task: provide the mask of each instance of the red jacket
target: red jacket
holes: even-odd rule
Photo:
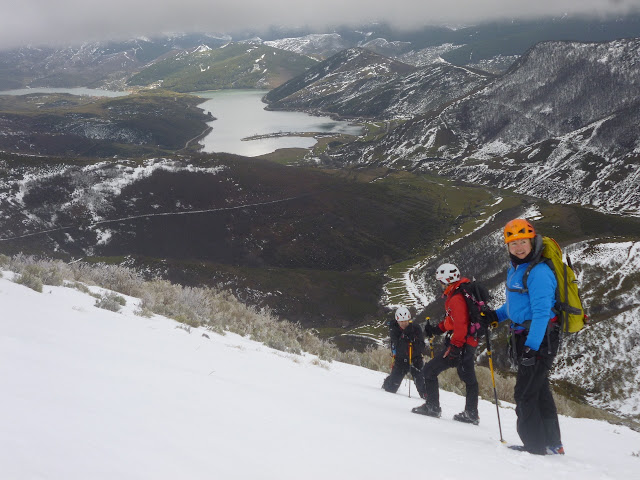
[[[450,339],[451,344],[458,347],[463,347],[465,343],[473,347],[477,347],[478,343],[477,339],[472,336],[468,336],[470,320],[467,304],[462,294],[458,294],[457,289],[461,283],[470,283],[469,279],[463,277],[457,282],[451,284],[444,290],[443,297],[446,297],[445,302],[445,319],[437,325],[443,332],[452,331],[453,333]]]

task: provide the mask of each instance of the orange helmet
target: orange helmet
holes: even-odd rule
[[[533,226],[525,219],[515,219],[510,221],[505,225],[504,230],[504,238],[505,244],[516,240],[530,238],[534,238],[536,234]]]

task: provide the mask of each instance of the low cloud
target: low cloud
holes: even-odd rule
[[[587,15],[612,15],[639,11],[639,0],[541,0],[533,1],[511,0],[399,0],[387,2],[373,2],[369,0],[325,0],[321,2],[301,2],[297,0],[233,0],[226,2],[213,2],[209,0],[166,0],[162,2],[147,0],[84,0],[24,0],[5,8],[0,19],[0,50],[28,45],[46,45],[77,44],[88,41],[129,38],[175,32],[200,32],[223,33],[241,30],[262,29],[272,26],[323,28],[340,25],[360,25],[376,21],[384,21],[398,27],[410,28],[430,24],[470,24],[484,21],[582,14]]]

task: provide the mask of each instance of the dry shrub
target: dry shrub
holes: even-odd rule
[[[145,282],[142,276],[132,269],[116,265],[100,264],[75,263],[70,266],[73,277],[66,278],[90,284],[94,284],[110,290],[118,292],[122,294],[139,298],[145,287]]]
[[[121,296],[113,292],[109,292],[103,295],[102,295],[96,300],[95,305],[96,307],[104,309],[115,312],[118,312],[121,308],[121,307],[126,305],[126,300]]]
[[[15,283],[21,284],[39,293],[43,293],[43,284],[40,278],[29,273],[25,272],[26,273],[19,274],[15,280]]]
[[[19,275],[17,283],[21,283],[41,292],[42,290],[42,285],[61,286],[65,279],[71,277],[71,271],[68,265],[63,262],[58,260],[40,259],[36,257],[19,254],[11,258],[5,267]],[[34,287],[39,285],[39,289]]]
[[[373,370],[390,373],[391,369],[391,361],[392,359],[388,348],[377,346],[371,346],[366,348],[364,352],[357,355],[357,360],[359,363],[354,364]],[[347,363],[355,363],[352,361],[344,360]]]

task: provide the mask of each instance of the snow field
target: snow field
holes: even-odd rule
[[[495,405],[480,401],[480,426],[452,422],[451,417],[463,408],[464,399],[454,393],[440,392],[444,418],[434,419],[410,413],[411,408],[421,403],[412,384],[410,399],[406,380],[395,396],[379,389],[385,374],[345,364],[320,362],[311,356],[282,353],[233,334],[219,335],[200,329],[185,330],[164,317],[143,318],[133,314],[137,300],[129,297],[121,314],[95,308],[95,298],[70,288],[45,286],[43,294],[11,282],[6,274],[0,281],[0,302],[3,312],[0,322],[0,472],[5,479],[244,479],[369,479],[423,474],[440,479],[510,479],[526,474],[580,480],[635,478],[640,464],[640,433],[602,422],[561,417],[561,426],[567,455],[539,457],[507,449],[500,443]],[[512,405],[500,408],[504,439],[519,444]]]

